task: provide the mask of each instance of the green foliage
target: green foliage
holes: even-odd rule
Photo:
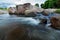
[[[56,3],[58,8],[60,8],[60,0],[57,0]]]
[[[44,8],[44,4],[41,4],[41,7]]]
[[[36,3],[35,6],[39,7],[39,5],[40,4]]]
[[[48,0],[43,4],[41,4],[41,7],[44,8],[60,8],[60,0]]]

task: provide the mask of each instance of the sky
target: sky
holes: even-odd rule
[[[0,3],[7,3],[19,5],[18,4],[30,3],[33,5],[36,3],[39,3],[40,4],[45,2],[47,0],[0,0]]]
[[[27,3],[28,2],[33,4],[38,3],[40,4],[46,1],[47,0],[0,0],[0,2],[8,3],[19,4]]]

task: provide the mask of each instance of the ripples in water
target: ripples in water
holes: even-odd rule
[[[15,15],[3,14],[3,15],[0,15],[0,27],[6,27],[7,26],[13,25],[13,26],[15,25],[18,26],[18,24],[21,24],[22,23],[22,24],[28,24],[28,25],[32,25],[31,29],[30,26],[28,27],[28,30],[29,30],[29,36],[33,36],[33,37],[36,37],[42,39],[42,40],[60,40],[60,31],[59,30],[56,30],[49,27],[46,27],[45,24],[39,24],[40,20],[37,19],[38,20],[35,19],[30,17],[19,17]],[[13,25],[13,24],[15,24]]]

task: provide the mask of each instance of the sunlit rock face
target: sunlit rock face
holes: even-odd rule
[[[53,28],[60,29],[60,15],[55,15],[53,18],[52,16],[50,20]]]
[[[16,5],[16,9],[12,8],[13,7],[9,8],[9,12],[10,14],[13,13],[20,15],[22,14],[28,16],[26,15],[30,16],[31,15],[32,16],[35,15],[35,17],[37,13],[35,12],[42,12],[43,10],[44,9],[31,5],[30,3],[26,3],[24,4]],[[32,15],[32,14],[33,14],[34,15]]]
[[[16,7],[10,7],[8,11],[10,15],[11,14],[16,14],[17,15],[24,14],[25,9],[26,10],[23,4],[19,4],[21,5],[16,5]]]
[[[27,10],[30,6],[32,4],[28,3],[26,3],[24,4],[16,5],[17,10],[16,8],[17,12],[16,10],[17,14],[25,14],[25,10]]]
[[[25,12],[26,17],[28,15],[29,17],[29,15],[34,16],[35,15],[36,17],[37,12],[42,12],[44,10],[42,9],[41,9],[38,7],[30,5],[30,9],[29,7]],[[32,14],[33,14],[34,15],[32,15]]]
[[[15,14],[16,10],[16,8],[14,7],[10,7],[8,10],[9,14]]]
[[[18,5],[16,6],[17,10],[16,8],[17,11],[16,11],[18,15],[20,14],[24,14],[25,9],[23,5]]]

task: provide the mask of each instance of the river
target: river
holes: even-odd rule
[[[32,36],[36,38],[38,38],[42,40],[60,40],[60,30],[56,30],[50,27],[46,27],[46,24],[40,24],[39,25],[40,21],[41,20],[35,19],[32,17],[21,17],[14,15],[5,14],[1,14],[0,17],[0,31],[1,35],[0,33],[0,40],[3,40],[1,38],[3,38],[1,37],[5,35],[6,36],[4,33],[6,33],[4,32],[10,28],[8,27],[13,27],[20,26],[20,24],[28,25],[30,26],[26,27],[28,29],[29,33],[28,33],[31,38]],[[5,30],[5,28],[3,31],[3,27],[4,28],[7,27],[9,28]]]

